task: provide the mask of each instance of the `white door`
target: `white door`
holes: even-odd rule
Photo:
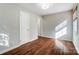
[[[30,29],[31,33],[30,31],[31,38],[31,41],[38,39],[38,16],[37,16],[33,14],[31,14],[30,17]]]
[[[20,12],[20,37],[21,43],[25,43],[30,41],[30,22],[29,21],[31,20],[29,19],[30,17],[29,13],[28,13],[21,11]]]

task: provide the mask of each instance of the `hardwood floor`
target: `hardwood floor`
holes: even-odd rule
[[[17,48],[3,54],[4,55],[77,55],[77,53],[72,42],[70,41],[61,41],[49,38],[41,37],[39,37],[39,39],[25,44]]]

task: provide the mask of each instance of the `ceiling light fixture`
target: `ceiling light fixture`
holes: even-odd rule
[[[38,3],[38,7],[39,6],[43,9],[45,10],[49,8],[50,7],[50,3]]]

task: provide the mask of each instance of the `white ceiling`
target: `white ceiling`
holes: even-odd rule
[[[50,7],[46,10],[41,9],[41,7],[40,7],[35,3],[22,3],[18,4],[22,7],[23,7],[29,11],[30,11],[39,15],[46,15],[60,12],[64,12],[72,9],[73,8],[73,4],[71,3],[51,3]]]

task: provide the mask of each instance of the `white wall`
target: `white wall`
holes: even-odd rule
[[[65,20],[67,20],[68,24],[67,23],[68,31],[67,35],[64,36],[59,39],[64,40],[72,40],[72,16],[71,11],[67,11],[69,12],[63,12],[49,15],[43,16],[42,25],[43,23],[42,27],[43,25],[42,30],[43,30],[41,36],[43,36],[51,38],[55,38],[55,27]]]
[[[6,32],[4,33],[9,33],[9,37],[10,37],[9,43],[10,47],[4,47],[0,46],[0,53],[3,53],[10,50],[15,48],[21,45],[30,41],[36,40],[38,37],[38,26],[39,22],[38,24],[39,21],[38,21],[41,17],[40,16],[33,13],[29,12],[25,9],[15,4],[0,4],[0,31],[1,33]],[[27,16],[21,16],[24,14],[21,13],[20,15],[20,11],[24,12],[26,15]],[[23,22],[23,18],[27,20],[25,20]],[[24,35],[25,36],[22,35],[23,33]],[[22,17],[22,21],[21,19]],[[21,25],[22,23],[22,27]]]
[[[74,35],[73,42],[76,49],[79,55],[79,3],[78,5],[77,15],[78,19],[77,18],[78,22],[78,34],[72,34]]]
[[[20,28],[19,21],[19,10],[15,4],[0,4],[0,33],[8,33],[9,37],[9,47],[4,46],[0,46],[0,52],[1,52],[14,46],[18,45],[20,41],[19,38],[20,40],[20,31],[19,26]]]

